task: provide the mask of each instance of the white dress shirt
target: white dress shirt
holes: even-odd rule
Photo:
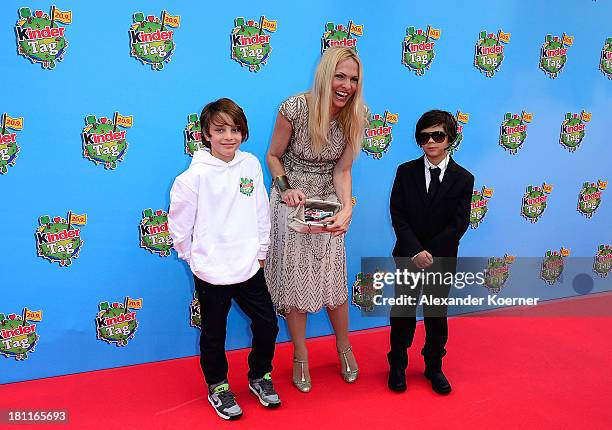
[[[439,177],[440,183],[442,182],[446,169],[448,165],[450,154],[447,154],[446,156],[437,166],[432,164],[428,159],[426,155],[424,157],[425,180],[426,184],[426,189],[428,192],[431,179],[431,173],[429,169],[438,167],[441,171]],[[418,253],[411,258],[414,259]]]
[[[439,179],[440,183],[442,182],[445,172],[449,162],[450,154],[447,154],[446,156],[437,166],[432,164],[429,160],[425,154],[424,158],[425,180],[426,186],[426,190],[429,191],[429,185],[431,181],[431,177],[430,168],[440,168],[441,172],[440,171]]]

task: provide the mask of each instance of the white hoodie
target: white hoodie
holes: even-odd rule
[[[259,259],[265,260],[270,241],[269,199],[263,182],[263,174],[259,161],[251,154],[237,150],[233,159],[228,163],[214,157],[206,150],[197,150],[188,169],[176,178],[170,192],[171,200],[168,221],[169,231],[179,258],[184,259],[197,277],[211,284],[220,285],[236,284],[250,279],[259,269]]]

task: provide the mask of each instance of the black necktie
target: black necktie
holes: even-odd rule
[[[441,172],[441,168],[435,167],[437,168],[429,168],[430,176],[430,182],[428,192],[428,197],[432,199],[435,195],[440,185],[440,181],[439,177]]]

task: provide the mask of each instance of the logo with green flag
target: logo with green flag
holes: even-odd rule
[[[8,171],[8,167],[12,167],[15,165],[16,159],[20,151],[20,148],[17,143],[17,135],[14,131],[18,131],[23,129],[23,117],[15,118],[10,117],[7,113],[3,113],[1,121],[2,125],[0,136],[0,174],[6,174]]]
[[[562,247],[560,251],[554,250],[547,250],[541,263],[540,278],[550,285],[554,285],[558,281],[564,270],[564,259],[570,255],[570,250],[566,248]]]
[[[364,137],[362,143],[362,149],[366,154],[370,155],[375,159],[380,159],[388,150],[393,139],[392,132],[393,126],[390,124],[397,124],[399,118],[399,114],[393,114],[387,111],[386,110],[382,116],[378,114],[373,115],[369,114],[367,127],[364,130]]]
[[[533,121],[533,114],[524,111],[519,114],[506,113],[500,127],[500,133],[499,144],[512,155],[515,155],[522,146],[526,139],[527,135],[527,124]]]
[[[473,190],[473,193],[471,201],[470,226],[472,229],[476,229],[484,220],[485,216],[488,212],[488,201],[493,195],[494,190],[483,185],[481,191]]]
[[[172,244],[172,239],[169,233],[168,226],[168,213],[162,210],[157,210],[154,212],[151,208],[143,210],[143,217],[139,225],[140,241],[140,247],[145,249],[154,254],[157,254],[161,257],[166,257],[171,254]]]
[[[110,344],[114,344],[118,347],[126,346],[129,340],[134,337],[138,326],[138,322],[135,310],[141,310],[143,301],[140,299],[133,299],[129,297],[125,297],[123,303],[116,302],[110,303],[106,301],[99,304],[99,311],[95,317],[96,325],[97,338]]]
[[[457,135],[455,141],[453,142],[448,150],[451,156],[458,150],[461,143],[463,139],[463,131],[464,125],[468,123],[469,119],[469,113],[462,113],[461,111],[457,111],[455,118],[457,123]]]
[[[542,186],[533,186],[531,185],[527,186],[525,194],[523,196],[521,210],[521,216],[532,223],[536,223],[541,217],[546,209],[548,196],[552,192],[553,186],[544,182]]]
[[[607,277],[610,272],[612,268],[612,246],[603,244],[598,247],[598,249],[594,258],[593,271],[598,275],[603,278]]]
[[[361,272],[357,274],[352,287],[352,304],[365,312],[371,312],[374,308],[374,300],[375,296],[382,296],[384,290],[380,289],[374,288],[373,281],[373,275],[368,273],[365,274]]]
[[[602,195],[602,191],[607,188],[607,181],[598,180],[597,183],[591,182],[584,182],[580,191],[578,201],[577,210],[587,218],[591,218],[601,204]]]
[[[591,120],[591,113],[583,111],[580,114],[567,112],[561,126],[560,140],[560,144],[571,152],[575,152],[585,136],[586,123]]]
[[[33,323],[42,322],[42,310],[34,311],[24,308],[20,316],[14,313],[6,315],[0,311],[0,354],[8,358],[13,358],[19,361],[27,359],[29,353],[34,352],[39,336],[36,331],[37,325]]]
[[[357,39],[352,36],[363,36],[364,25],[355,25],[351,19],[346,27],[342,24],[335,25],[333,22],[327,22],[325,26],[325,31],[322,36],[321,41],[321,55],[329,48],[335,46],[347,47],[352,48],[356,51],[357,49]]]
[[[197,291],[194,291],[193,299],[190,304],[189,310],[190,316],[190,326],[201,330],[201,310],[200,303],[198,299]]]
[[[612,80],[612,37],[608,37],[606,40],[602,49],[600,62],[599,67],[603,74]]]
[[[188,115],[188,123],[184,131],[185,141],[185,153],[192,157],[197,150],[206,148],[202,140],[201,126],[200,121],[197,114],[193,113],[193,114]]]
[[[145,17],[142,12],[137,12],[133,14],[133,22],[129,31],[131,51],[132,56],[143,63],[151,66],[152,70],[163,70],[165,63],[170,63],[171,57],[175,50],[174,33],[174,29],[180,27],[180,16],[175,16],[168,14],[164,9],[160,18],[154,15],[149,15]]]
[[[249,178],[240,178],[240,185],[239,189],[241,193],[247,196],[251,196],[254,190],[254,186],[253,179]]]
[[[504,59],[505,44],[509,43],[510,39],[510,33],[505,33],[500,29],[497,34],[489,33],[486,31],[481,31],[475,47],[475,51],[474,64],[477,69],[488,77],[493,77],[500,67]]]
[[[424,75],[425,71],[429,69],[435,56],[434,48],[435,44],[434,40],[438,40],[441,34],[441,30],[433,28],[429,25],[426,30],[420,29],[416,29],[412,26],[407,28],[403,44],[402,63],[418,76]]]
[[[72,11],[63,11],[52,5],[49,14],[46,13],[41,10],[36,10],[33,15],[29,7],[21,7],[18,12],[19,18],[15,27],[18,54],[27,58],[33,63],[40,63],[43,69],[54,69],[57,62],[63,60],[68,43],[65,36],[66,32],[66,28],[58,24],[72,24]]]
[[[57,262],[63,267],[72,265],[72,260],[78,258],[84,242],[81,237],[81,230],[78,226],[86,225],[87,221],[87,214],[80,215],[69,211],[65,219],[57,216],[52,219],[47,214],[39,218],[39,226],[36,230],[35,235],[38,256],[48,260],[50,263]]]
[[[499,293],[504,286],[509,277],[511,264],[515,262],[515,257],[506,254],[504,257],[490,257],[487,262],[487,266],[484,272],[485,274],[484,286],[492,293]]]
[[[124,116],[115,111],[112,121],[105,117],[97,118],[93,115],[87,115],[85,119],[85,126],[82,133],[83,149],[83,157],[97,164],[103,164],[106,169],[115,169],[119,162],[123,161],[128,146],[126,133],[128,132],[117,127],[130,128],[133,124],[133,116]]]
[[[240,64],[241,66],[246,67],[253,72],[259,72],[261,68],[269,59],[272,49],[270,42],[271,37],[269,33],[277,32],[277,20],[268,20],[265,16],[261,16],[258,22],[251,20],[246,21],[242,16],[235,19],[235,26],[232,31],[230,36],[231,46],[231,58]]]
[[[542,45],[539,65],[540,69],[552,79],[555,79],[564,67],[567,61],[567,55],[568,47],[573,46],[573,36],[570,36],[563,33],[562,36],[553,36],[550,34],[546,35],[544,44]]]

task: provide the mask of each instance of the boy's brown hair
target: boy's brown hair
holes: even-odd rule
[[[247,120],[242,108],[229,98],[222,98],[207,104],[202,111],[200,117],[200,121],[202,136],[202,141],[205,146],[210,149],[211,145],[207,138],[210,134],[210,128],[211,124],[222,125],[228,125],[224,117],[225,116],[229,117],[235,126],[241,131],[242,137],[242,143],[248,139],[248,129]]]
[[[457,122],[454,116],[450,112],[439,110],[430,110],[422,115],[417,122],[415,130],[415,138],[418,146],[419,133],[423,130],[430,127],[438,125],[442,125],[444,130],[448,137],[448,141],[449,145],[455,142],[457,135]]]

